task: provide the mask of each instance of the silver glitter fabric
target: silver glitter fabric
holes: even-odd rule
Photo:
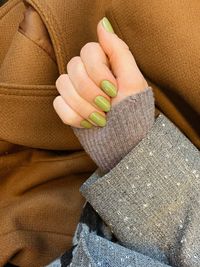
[[[200,153],[186,137],[164,116],[160,115],[148,135],[106,175],[100,175],[98,171],[88,179],[81,189],[82,193],[107,225],[109,225],[112,231],[119,241],[121,245],[132,251],[137,252],[156,260],[163,264],[168,264],[172,266],[191,267],[200,267],[200,157]],[[83,239],[79,246],[80,250],[84,250],[87,242],[83,244]],[[85,237],[85,240],[90,239],[95,243],[95,236]],[[134,260],[130,266],[144,266],[147,264],[139,265],[135,265]],[[115,265],[99,265],[102,266],[113,266]],[[118,265],[115,266],[128,266],[129,265]],[[101,253],[105,252],[102,247]],[[102,253],[101,258],[105,257]],[[150,266],[156,266],[155,263]],[[94,266],[98,266],[96,262]]]
[[[74,255],[71,264],[67,266],[74,267],[133,267],[167,267],[167,265],[158,262],[148,257],[121,246],[106,239],[101,237],[94,233],[89,231],[87,225],[82,226],[82,230],[78,244],[74,252]]]

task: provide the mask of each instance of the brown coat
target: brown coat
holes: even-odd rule
[[[22,24],[21,29],[17,31],[22,20],[25,7],[21,0],[11,0],[0,9],[0,219],[0,266],[4,265],[8,260],[21,267],[33,267],[43,266],[70,247],[72,238],[84,201],[78,191],[81,184],[95,169],[95,165],[82,149],[80,144],[70,128],[62,123],[53,110],[52,102],[57,93],[54,84],[58,75],[65,72],[66,63],[74,56],[78,55],[81,48],[86,42],[97,41],[96,26],[99,20],[106,15],[111,22],[115,31],[129,46],[140,68],[154,90],[157,108],[173,121],[196,146],[200,147],[199,129],[200,95],[199,91],[200,77],[199,73],[200,69],[199,51],[200,43],[200,2],[194,0],[190,3],[186,0],[181,1],[133,0],[114,0],[110,2],[105,0],[90,1],[86,0],[26,0],[38,12],[48,32],[44,30],[42,39],[38,38],[42,25],[34,23],[37,13],[32,18],[30,24],[34,25],[32,33]]]

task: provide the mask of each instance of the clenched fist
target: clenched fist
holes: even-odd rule
[[[59,116],[65,124],[80,128],[90,128],[94,126],[104,127],[106,124],[106,112],[109,112],[113,105],[115,105],[128,96],[142,91],[148,87],[147,83],[136,64],[135,60],[126,43],[115,34],[111,25],[107,18],[104,17],[97,25],[98,42],[90,42],[83,46],[80,52],[80,56],[73,57],[67,64],[67,74],[63,74],[57,79],[56,84],[57,89],[60,95],[55,98],[53,104],[54,107]]]

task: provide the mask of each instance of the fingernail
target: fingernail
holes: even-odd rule
[[[109,111],[111,107],[110,103],[105,97],[101,96],[97,96],[94,101],[97,106],[104,111],[107,112]]]
[[[105,17],[102,19],[102,24],[106,31],[113,33],[114,33],[113,27],[112,26],[108,19]]]
[[[80,124],[82,127],[89,129],[93,127],[93,125],[89,122],[86,120],[82,120]]]
[[[100,86],[103,91],[109,96],[111,97],[115,97],[117,94],[117,89],[114,84],[113,85],[110,81],[106,80],[104,80],[102,81]]]
[[[88,117],[97,125],[103,127],[106,125],[106,121],[105,117],[104,117],[100,114],[98,112],[94,112]]]

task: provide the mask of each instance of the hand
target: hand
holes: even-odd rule
[[[93,126],[100,126],[102,127],[106,125],[106,114],[111,108],[111,106],[115,105],[128,96],[142,91],[149,86],[148,85],[136,64],[135,60],[126,43],[115,34],[112,27],[107,18],[104,18],[98,23],[97,28],[98,42],[90,42],[83,46],[80,52],[80,56],[73,57],[67,64],[67,74],[62,75],[57,79],[56,84],[57,89],[60,95],[55,98],[53,104],[54,107],[59,116],[65,124],[80,128],[90,128]]]

